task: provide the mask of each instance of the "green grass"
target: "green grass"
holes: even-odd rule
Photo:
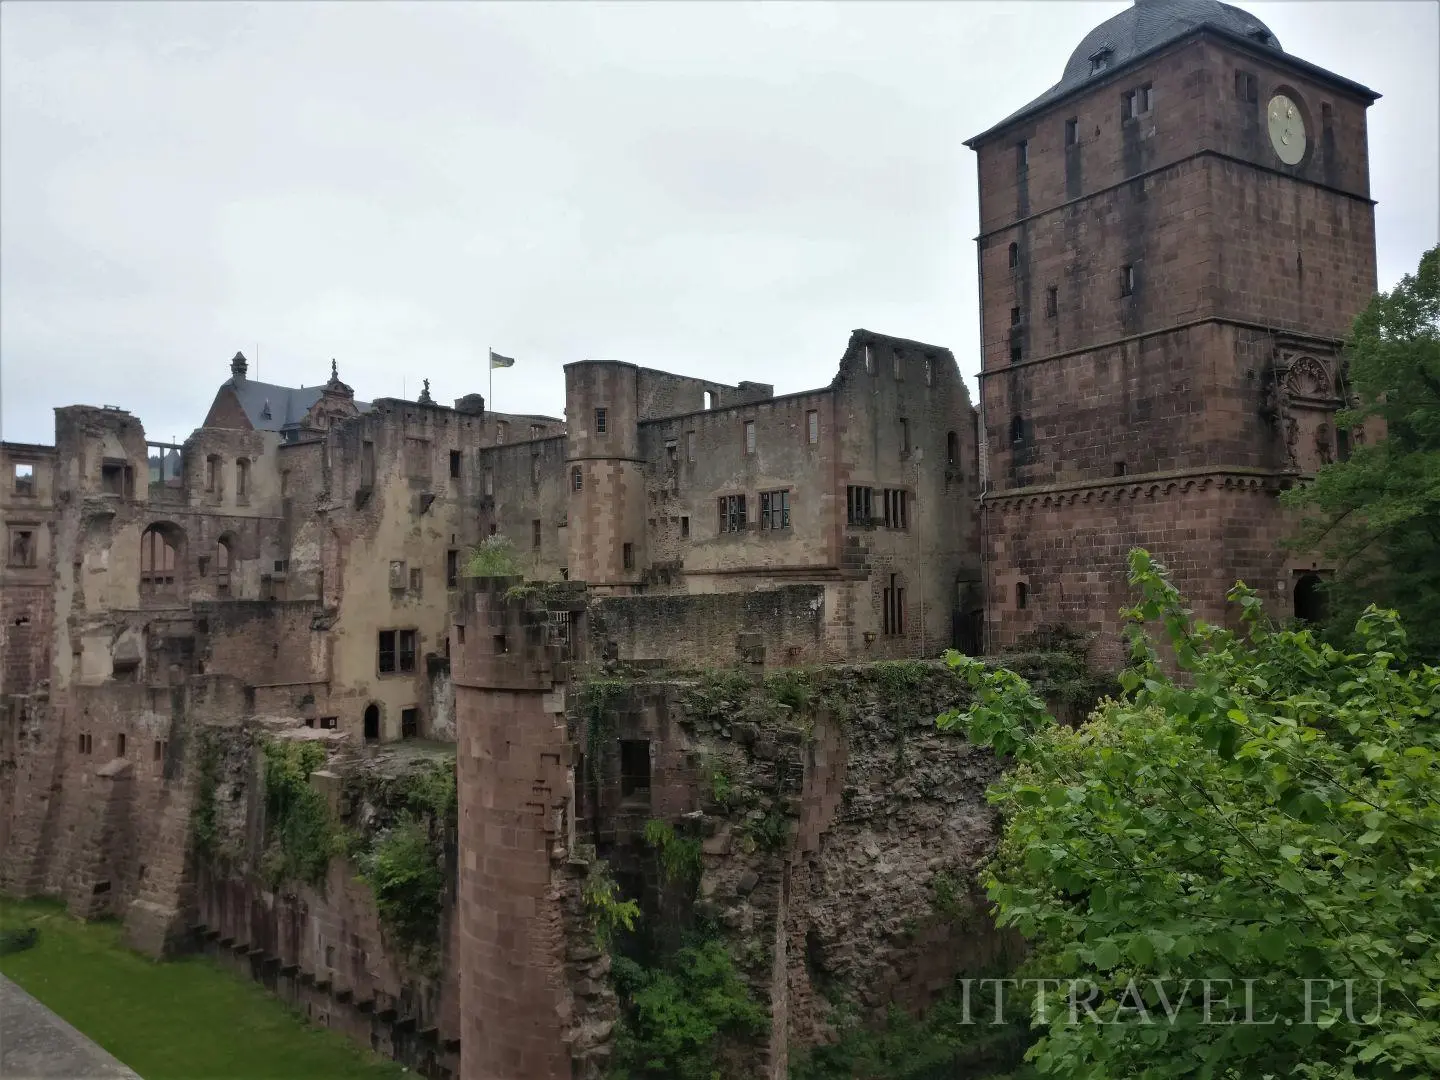
[[[70,918],[57,903],[0,899],[0,930],[35,925],[40,934],[36,947],[0,958],[0,971],[147,1080],[395,1080],[407,1074],[402,1067],[355,1045],[342,1035],[312,1025],[257,984],[240,978],[202,956],[156,963],[124,947],[117,922],[84,923]]]

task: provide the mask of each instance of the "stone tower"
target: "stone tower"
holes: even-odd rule
[[[569,575],[600,590],[626,592],[640,581],[644,556],[646,491],[639,442],[638,368],[628,363],[586,361],[565,365],[566,403]]]
[[[1373,203],[1369,196],[1366,111],[1378,94],[1287,53],[1260,20],[1216,0],[1141,0],[1090,32],[1073,53],[1058,84],[966,145],[977,151],[980,195],[981,396],[989,465],[981,505],[990,649],[1057,622],[1102,632],[1100,653],[1115,657],[1120,608],[1129,602],[1124,559],[1131,546],[1145,546],[1164,562],[1203,618],[1221,619],[1226,590],[1239,578],[1260,591],[1275,614],[1302,612],[1323,565],[1285,555],[1276,545],[1292,528],[1275,495],[1350,447],[1351,432],[1336,432],[1332,415],[1346,397],[1341,340],[1376,288]]]

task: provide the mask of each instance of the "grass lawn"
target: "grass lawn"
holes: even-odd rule
[[[69,918],[61,905],[40,901],[15,901],[0,897],[0,928],[39,927],[39,938],[34,948],[0,957],[0,971],[147,1080],[339,1080],[392,1080],[413,1075],[335,1033],[312,1025],[256,984],[238,977],[201,956],[157,963],[125,948],[117,922],[85,923]]]

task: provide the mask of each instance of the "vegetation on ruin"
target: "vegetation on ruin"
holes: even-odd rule
[[[756,849],[769,852],[781,851],[788,842],[790,834],[790,821],[786,814],[778,807],[773,807],[758,818],[747,817],[740,830],[742,838],[750,841]]]
[[[630,692],[632,684],[627,680],[616,678],[594,678],[583,684],[579,696],[582,715],[585,721],[586,757],[587,770],[592,781],[599,782],[601,764],[606,746],[615,737],[616,727],[614,716],[617,705]]]
[[[672,883],[686,883],[698,880],[702,869],[702,853],[700,841],[693,838],[678,836],[671,824],[657,819],[652,819],[646,823],[643,836],[645,843],[654,850],[665,880]]]
[[[1358,406],[1336,417],[1338,431],[1366,423],[1383,425],[1385,436],[1356,446],[1349,458],[1323,467],[1313,481],[1286,494],[1285,500],[1306,512],[1304,526],[1292,545],[1299,551],[1322,550],[1338,569],[1326,589],[1330,610],[1328,639],[1343,647],[1362,647],[1350,636],[1364,607],[1371,602],[1399,611],[1407,631],[1411,658],[1440,663],[1440,249],[1425,252],[1414,275],[1406,275],[1391,292],[1378,294],[1356,320],[1345,349],[1349,385],[1358,399]]]
[[[192,843],[195,851],[204,856],[213,858],[219,854],[219,828],[217,794],[220,775],[221,753],[218,741],[209,729],[201,727],[193,735],[198,741],[196,757],[197,769],[196,787],[191,817]]]
[[[893,1005],[880,1025],[864,1025],[853,1009],[841,1008],[830,1020],[840,1036],[833,1044],[804,1049],[792,1047],[789,1080],[952,1080],[956,1077],[1001,1080],[1030,1080],[1038,1075],[1021,1061],[1031,1039],[1028,1029],[1028,1003],[1015,996],[1001,998],[998,1014],[993,993],[977,980],[970,985],[968,997],[963,987],[954,987],[921,1017],[913,1017]]]
[[[1097,986],[1094,1012],[1069,1023],[1069,983],[1055,983],[1036,1000],[1032,1018],[1040,1037],[1029,1058],[1047,1076],[1372,1078],[1440,1074],[1440,708],[1440,668],[1414,664],[1397,614],[1371,606],[1357,618],[1350,647],[1342,651],[1306,629],[1278,628],[1266,620],[1260,598],[1240,584],[1230,592],[1244,628],[1237,633],[1195,621],[1161,568],[1139,549],[1130,556],[1130,578],[1141,599],[1129,613],[1133,667],[1122,673],[1123,695],[1103,703],[1078,730],[1057,724],[1021,677],[953,654],[948,660],[974,688],[974,704],[938,722],[1015,759],[1016,765],[990,792],[1005,817],[1003,838],[984,880],[1001,924],[1017,928],[1033,945],[1024,974]],[[1158,626],[1184,677],[1177,681],[1161,669],[1149,628]],[[1210,1021],[1195,984],[1202,979],[1225,980],[1211,999],[1220,1014]],[[1347,1007],[1345,979],[1354,980],[1353,1008]]]
[[[147,1080],[256,1080],[325,1080],[341,1076],[355,1080],[398,1080],[407,1073],[398,1063],[384,1061],[338,1033],[311,1025],[255,982],[238,977],[207,958],[195,956],[158,963],[123,946],[121,924],[107,921],[86,923],[70,918],[58,903],[0,898],[0,930],[38,929],[35,947],[0,958],[1,972]]]
[[[517,577],[523,575],[523,566],[519,555],[512,541],[501,533],[488,537],[470,551],[465,572],[468,577]]]
[[[270,739],[263,741],[265,802],[265,844],[260,863],[260,874],[274,889],[291,880],[318,886],[324,881],[331,857],[340,852],[342,840],[323,794],[309,783],[311,774],[325,763],[327,752],[323,745],[314,741]]]
[[[613,959],[613,980],[621,998],[624,1017],[617,1029],[611,1080],[740,1080],[740,1074],[724,1067],[726,1040],[753,1040],[769,1030],[769,1017],[737,970],[724,944],[713,938],[697,938],[678,949],[661,964],[649,968],[621,955]]]
[[[623,898],[618,885],[611,874],[607,863],[592,855],[582,894],[586,912],[595,936],[597,947],[607,950],[619,931],[632,931],[642,911],[636,901]]]
[[[370,794],[381,822],[364,832],[348,830],[345,850],[374,896],[378,916],[388,938],[424,969],[432,968],[439,960],[441,923],[456,827],[457,797],[454,759],[447,757],[420,769],[381,781]]]

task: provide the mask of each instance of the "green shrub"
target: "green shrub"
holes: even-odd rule
[[[205,856],[215,856],[218,839],[218,809],[216,800],[220,771],[220,749],[212,733],[205,729],[200,729],[195,737],[200,740],[197,755],[198,772],[195,799],[191,820],[192,842],[196,852]]]
[[[262,875],[272,888],[286,881],[299,881],[318,886],[324,880],[331,856],[341,851],[342,839],[333,821],[325,797],[308,783],[310,776],[326,759],[326,749],[317,742],[289,740],[269,740],[264,743],[265,829],[265,848],[260,867]]]
[[[668,823],[653,819],[647,822],[644,832],[645,843],[655,850],[666,880],[672,883],[694,882],[699,878],[702,868],[702,852],[700,842],[696,839],[679,837]]]
[[[716,1080],[727,1075],[719,1066],[727,1040],[753,1040],[769,1030],[769,1018],[735,968],[723,943],[712,940],[680,948],[663,968],[646,968],[622,956],[614,959],[614,981],[621,996],[624,1017],[616,1035],[614,1076],[633,1080]]]
[[[607,949],[619,930],[631,931],[640,915],[640,907],[636,901],[621,899],[618,885],[610,874],[607,863],[597,859],[592,861],[583,891],[583,899],[594,931],[597,947]]]
[[[360,875],[371,888],[381,922],[402,946],[412,953],[429,954],[436,950],[446,882],[443,865],[443,853],[432,839],[432,831],[444,823],[429,823],[412,813],[407,813],[376,839],[370,851],[358,857]]]
[[[497,534],[488,537],[471,551],[466,568],[466,575],[472,577],[515,577],[523,574],[521,561],[512,541],[506,536]]]

